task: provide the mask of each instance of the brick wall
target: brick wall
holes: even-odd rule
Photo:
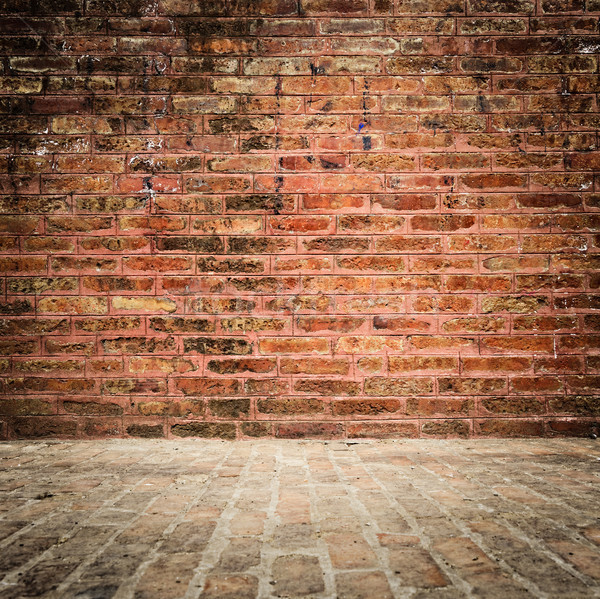
[[[366,437],[590,434],[600,417],[599,170],[597,109],[600,0],[0,0],[0,119],[1,419],[3,437],[73,436]]]

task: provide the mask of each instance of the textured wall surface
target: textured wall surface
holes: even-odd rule
[[[0,163],[1,377],[0,418],[5,438],[54,435],[83,436],[446,436],[590,434],[600,416],[600,275],[600,178],[598,74],[600,0],[0,0]]]

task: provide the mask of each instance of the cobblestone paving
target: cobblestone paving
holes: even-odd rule
[[[17,442],[0,444],[0,561],[2,598],[47,597],[166,599],[179,598],[242,599],[260,597],[370,598],[545,597],[600,597],[600,441],[584,440],[370,441],[364,442],[277,441],[236,442],[183,441]]]

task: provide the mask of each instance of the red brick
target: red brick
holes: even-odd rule
[[[384,351],[390,351],[397,352],[402,350],[404,346],[404,339],[400,336],[364,336],[354,336],[340,337],[335,346],[335,351],[338,352],[352,354],[367,354],[378,353]]]
[[[373,320],[373,328],[376,330],[384,330],[398,332],[426,332],[432,328],[432,324],[429,320],[407,317],[397,317],[375,316]]]
[[[175,386],[178,391],[188,396],[209,396],[232,395],[238,395],[240,388],[239,380],[231,379],[203,378],[181,378],[176,381]]]
[[[432,312],[456,312],[458,313],[471,312],[475,303],[473,298],[456,296],[442,295],[437,294],[426,296],[415,296],[411,302],[415,312],[431,313]]]
[[[554,351],[554,347],[553,338],[549,336],[523,336],[514,335],[510,336],[487,336],[482,339],[482,349],[486,349],[494,353],[520,351],[531,353],[549,353]]]
[[[457,337],[453,336],[449,337],[417,335],[410,336],[410,343],[413,349],[417,350],[421,350],[447,352],[454,352],[460,350],[467,350],[475,348],[475,339],[467,337]]]
[[[433,380],[428,377],[406,378],[403,379],[399,378],[375,377],[365,379],[365,394],[372,396],[393,396],[398,395],[402,396],[409,395],[427,395],[433,393]]]
[[[468,394],[479,395],[500,394],[506,391],[506,380],[503,378],[477,378],[439,377],[438,382],[441,394],[459,394],[463,395]]]
[[[409,373],[415,371],[424,371],[458,372],[459,363],[457,358],[436,356],[427,357],[421,356],[389,356],[389,368],[390,374],[394,374]]]
[[[293,388],[295,392],[306,393],[328,396],[355,396],[360,394],[360,382],[332,379],[299,379],[294,382]]]
[[[542,415],[547,412],[546,405],[546,400],[543,398],[521,397],[486,397],[480,399],[480,413],[482,416],[493,415]]]
[[[442,398],[438,399],[426,398],[408,398],[406,401],[406,413],[411,416],[420,415],[431,417],[438,416],[463,416],[467,415],[473,410],[474,400],[462,398]],[[461,428],[464,428],[464,423],[460,422]]]
[[[421,425],[421,432],[424,435],[448,438],[465,437],[470,436],[470,425],[468,420],[449,419],[451,420],[436,420],[423,422]]]
[[[499,332],[505,330],[507,323],[507,319],[500,317],[466,317],[464,318],[454,318],[444,321],[441,326],[442,331],[449,333]]]
[[[327,439],[336,438],[340,438],[344,432],[340,423],[322,423],[298,422],[300,423],[281,424],[277,424],[275,435],[278,438],[288,438],[292,439],[305,438],[323,438]]]
[[[476,420],[474,424],[474,432],[479,436],[502,437],[518,437],[541,436],[543,432],[543,422],[539,420],[507,419],[487,419],[485,420]]]
[[[413,438],[418,436],[419,431],[417,423],[410,421],[402,421],[400,422],[376,422],[354,423],[349,423],[346,428],[348,438]]]
[[[472,372],[476,371],[501,373],[508,372],[521,372],[531,370],[532,366],[532,362],[531,358],[523,357],[484,357],[480,358],[476,357],[462,358],[463,372]]]
[[[334,374],[345,375],[349,374],[350,362],[343,358],[318,358],[304,357],[300,359],[292,358],[281,358],[280,363],[280,373],[285,374]]]
[[[259,340],[259,350],[263,355],[274,354],[302,354],[319,353],[323,354],[328,352],[330,343],[328,339],[319,337],[305,338],[287,338],[283,337],[279,338],[273,337],[271,338],[263,338]]]
[[[516,376],[511,378],[510,383],[511,392],[516,393],[524,393],[528,394],[537,393],[560,393],[563,389],[563,385],[561,381],[553,377],[526,377]]]

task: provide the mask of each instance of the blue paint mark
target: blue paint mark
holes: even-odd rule
[[[361,123],[363,122],[359,123],[358,131],[360,132],[365,125],[365,123]]]

